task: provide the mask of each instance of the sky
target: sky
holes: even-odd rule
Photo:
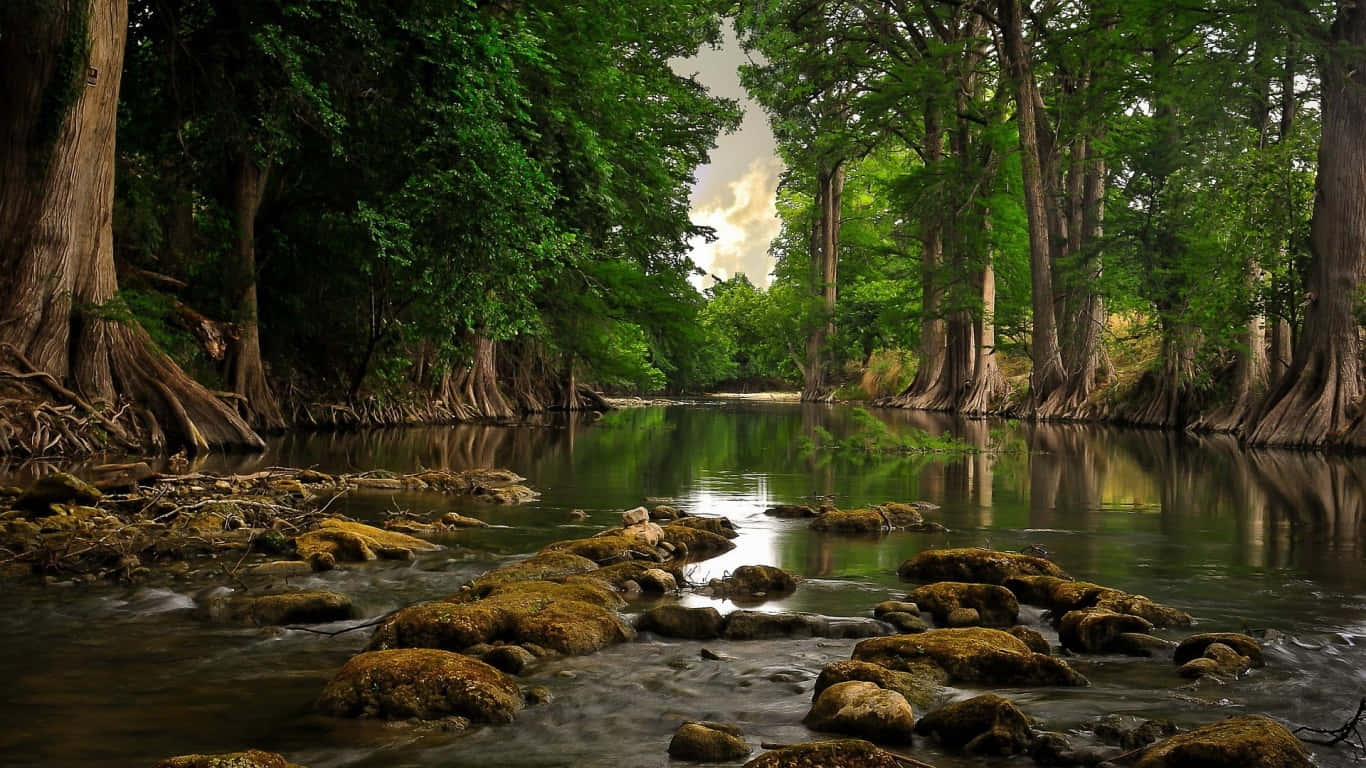
[[[719,240],[709,244],[698,238],[692,242],[692,259],[710,275],[725,279],[744,272],[754,284],[767,287],[775,260],[768,254],[769,243],[780,231],[775,205],[777,182],[782,168],[764,111],[748,97],[740,81],[737,69],[747,58],[729,27],[722,48],[715,50],[705,46],[696,57],[670,62],[676,71],[684,75],[693,74],[716,95],[737,99],[746,113],[739,131],[721,136],[708,164],[697,170],[697,181],[691,193],[692,221],[715,228]],[[712,280],[699,277],[695,282],[700,287],[712,285]]]

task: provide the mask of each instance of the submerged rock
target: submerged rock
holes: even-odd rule
[[[898,633],[909,634],[927,631],[930,627],[924,620],[917,615],[901,612],[883,613],[876,618],[891,625]]]
[[[252,749],[243,752],[206,755],[184,755],[164,759],[155,764],[155,768],[304,768],[291,762],[281,755],[274,753]]]
[[[1179,643],[1174,653],[1173,659],[1176,664],[1181,665],[1204,655],[1206,649],[1210,644],[1219,643],[1228,647],[1239,655],[1249,658],[1252,667],[1262,668],[1265,662],[1260,644],[1253,638],[1247,635],[1236,633],[1203,633],[1188,637]]]
[[[1049,654],[1051,649],[1046,638],[1038,631],[1022,625],[1016,625],[1004,631],[1019,639],[1035,653]]]
[[[919,531],[945,531],[942,525],[924,520],[918,505],[888,502],[870,508],[849,510],[829,509],[813,519],[809,526],[813,531],[841,533],[873,534],[904,530]]]
[[[590,538],[559,541],[546,546],[540,554],[557,553],[569,554],[586,558],[600,565],[636,560],[662,561],[666,557],[654,549],[658,542],[654,546],[622,534],[619,529],[615,534],[594,536]]]
[[[657,606],[641,616],[637,622],[637,628],[641,631],[647,631],[668,637],[688,639],[712,639],[720,636],[724,625],[723,618],[714,607],[699,607],[693,608],[672,604]]]
[[[1188,626],[1192,620],[1188,613],[1157,603],[1142,595],[1135,595],[1089,582],[1074,581],[1056,576],[1036,575],[1011,577],[1004,584],[1021,602],[1047,607],[1057,618],[1073,611],[1094,608],[1142,618],[1156,627]]]
[[[950,614],[959,609],[975,609],[980,625],[992,627],[1008,627],[1015,624],[1018,617],[1019,605],[1014,595],[1006,588],[998,585],[944,581],[926,585],[913,590],[907,597],[924,611],[931,613],[939,624],[950,624]]]
[[[1026,751],[1032,739],[1028,718],[1009,700],[993,694],[986,694],[944,706],[923,717],[916,727],[916,733],[934,736],[941,744],[951,748],[961,748],[969,753],[989,755],[1008,755]]]
[[[681,526],[710,532],[728,539],[737,538],[739,534],[734,525],[729,519],[722,517],[712,517],[690,516],[674,519],[673,525]]]
[[[1188,768],[1195,765],[1204,768],[1310,768],[1313,764],[1304,746],[1281,724],[1265,716],[1253,715],[1228,718],[1167,739],[1151,747],[1134,764],[1134,768]]]
[[[901,694],[871,682],[847,681],[829,686],[817,696],[803,723],[814,730],[840,733],[880,742],[901,744],[910,742],[915,724],[912,708]]]
[[[213,621],[246,623],[260,626],[269,625],[322,623],[353,618],[354,612],[350,598],[344,594],[321,590],[306,590],[256,596],[240,595],[215,595],[209,598],[203,607],[204,613]]]
[[[846,618],[797,613],[771,613],[743,610],[736,610],[725,616],[722,637],[732,640],[759,640],[808,638],[812,637],[845,638],[877,637],[891,634],[892,628],[885,623],[872,619]]]
[[[669,743],[668,754],[675,759],[703,762],[727,762],[747,757],[752,751],[739,729],[732,725],[705,721],[683,723],[677,730]]]
[[[1240,654],[1228,645],[1215,642],[1206,646],[1202,656],[1182,664],[1177,673],[1188,678],[1197,678],[1209,675],[1236,678],[1253,667],[1252,659]]]
[[[709,531],[689,527],[676,522],[663,527],[664,541],[676,549],[676,555],[691,560],[705,559],[734,549],[736,545],[725,537]]]
[[[788,504],[781,504],[766,508],[763,514],[781,518],[809,518],[816,517],[818,513],[816,509],[808,505]]]
[[[523,705],[522,693],[510,677],[485,663],[459,654],[434,649],[405,649],[362,653],[346,663],[321,694],[318,705],[323,712],[339,717],[372,717],[386,719],[435,719],[455,715],[479,722],[510,722]]]
[[[903,562],[898,569],[898,575],[905,579],[924,582],[953,581],[1002,585],[1010,578],[1037,575],[1059,577],[1066,576],[1061,568],[1049,560],[1016,553],[972,548],[926,550]]]
[[[92,485],[66,472],[54,472],[40,478],[22,492],[14,503],[14,508],[30,513],[35,517],[53,514],[49,507],[54,504],[65,504],[88,505],[98,502],[104,495]]]
[[[363,562],[380,558],[411,560],[415,552],[441,549],[438,545],[401,533],[341,519],[330,518],[322,521],[318,529],[302,534],[295,539],[297,553],[302,559],[311,561],[316,558],[331,559],[337,562]]]
[[[1063,616],[1059,626],[1060,641],[1063,647],[1074,652],[1101,653],[1120,650],[1117,642],[1121,636],[1130,633],[1147,633],[1154,625],[1141,617],[1117,613],[1099,608],[1072,611]]]
[[[477,596],[482,596],[498,586],[514,582],[559,579],[574,575],[591,573],[599,570],[598,564],[588,558],[564,552],[548,552],[544,551],[528,559],[494,569],[473,580],[465,589]]]
[[[526,649],[518,645],[504,645],[493,648],[481,656],[481,660],[499,670],[512,675],[520,674],[525,668],[536,660],[536,656]]]
[[[1171,720],[1157,719],[1146,719],[1116,714],[1110,714],[1100,718],[1092,728],[1097,738],[1107,743],[1117,745],[1126,750],[1131,750],[1148,745],[1160,739],[1175,735],[1179,731]]]
[[[1007,685],[1039,685],[1084,686],[1089,682],[1063,661],[1047,655],[1033,652],[1023,641],[1003,631],[984,628],[938,629],[915,635],[902,635],[864,640],[853,651],[853,659],[879,664],[891,669],[907,671],[923,670],[926,666],[935,667],[947,674],[951,682],[980,683]]]
[[[916,603],[904,601],[885,601],[875,606],[873,610],[874,616],[881,618],[884,614],[891,613],[906,613],[917,616],[920,614],[920,608]]]
[[[744,764],[743,768],[901,768],[901,763],[890,753],[866,741],[854,739],[811,742],[779,748],[766,753]]]
[[[857,681],[872,683],[888,690],[897,692],[913,705],[924,709],[929,707],[937,696],[938,687],[947,681],[947,675],[937,668],[917,670],[913,672],[892,670],[877,664],[851,660],[832,662],[823,668],[814,685],[813,696],[817,696],[828,687],[842,682]]]

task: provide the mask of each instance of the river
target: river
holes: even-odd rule
[[[378,562],[293,580],[293,585],[344,591],[371,618],[416,601],[447,596],[474,575],[556,540],[586,536],[615,524],[620,511],[654,498],[702,515],[727,515],[740,531],[736,550],[688,569],[698,583],[744,564],[774,564],[805,577],[797,593],[760,608],[865,617],[879,601],[902,598],[909,588],[894,575],[899,562],[930,546],[1044,547],[1071,575],[1149,597],[1193,614],[1197,628],[1156,632],[1172,639],[1194,631],[1249,631],[1264,636],[1268,665],[1226,685],[1183,680],[1169,661],[1105,656],[1068,658],[1093,684],[1081,689],[998,689],[1051,730],[1068,731],[1108,712],[1167,717],[1189,726],[1240,713],[1264,712],[1292,725],[1336,726],[1349,717],[1366,691],[1366,561],[1362,561],[1365,460],[1287,452],[1247,453],[1227,439],[1097,427],[959,421],[933,414],[874,410],[893,430],[947,431],[992,451],[966,456],[883,456],[809,450],[802,439],[819,426],[841,436],[856,428],[850,407],[705,401],[611,412],[601,418],[561,416],[518,427],[469,426],[342,433],[295,433],[275,439],[264,457],[212,457],[203,470],[240,472],[274,465],[311,466],[327,472],[499,466],[517,471],[542,495],[538,502],[511,508],[419,495],[357,497],[339,503],[344,513],[373,522],[392,509],[473,514],[495,525],[445,538],[446,548],[408,563]],[[738,723],[750,741],[794,742],[815,738],[800,724],[822,665],[848,657],[855,641],[689,642],[648,637],[586,657],[541,662],[518,682],[548,686],[555,701],[525,710],[515,724],[461,733],[318,717],[310,706],[333,672],[367,642],[368,629],[336,635],[206,624],[191,611],[199,581],[136,585],[24,586],[0,594],[0,680],[0,766],[146,766],[167,755],[258,748],[279,751],[305,766],[666,766],[668,737],[684,718]],[[943,507],[932,514],[949,532],[864,538],[815,534],[802,521],[767,517],[770,504],[827,502],[842,507],[924,499]],[[985,764],[948,755],[920,739],[909,753],[944,768]],[[1348,748],[1314,748],[1319,766],[1354,765]],[[683,601],[731,610],[736,606],[691,594]],[[1057,642],[1034,608],[1021,616]],[[728,658],[703,660],[704,645]]]

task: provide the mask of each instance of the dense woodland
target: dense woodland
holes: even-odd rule
[[[1365,446],[1360,295],[1366,260],[1366,7],[1346,0],[1213,0],[1198,6],[1154,1],[884,0],[371,1],[4,0],[0,16],[0,346],[5,450],[35,453],[57,446],[74,423],[96,428],[103,444],[197,449],[259,447],[259,433],[293,425],[504,419],[535,410],[600,408],[599,392],[694,392],[720,386],[794,386],[810,401],[862,394],[888,406],[1045,419],[1112,419],[1141,425],[1232,431],[1254,445]],[[739,124],[739,106],[709,94],[680,64],[733,23],[749,56],[742,80],[768,114],[784,161],[774,282],[762,291],[742,275],[696,291],[688,243],[713,234],[689,221],[689,189],[719,135]],[[11,437],[44,429],[53,441]]]

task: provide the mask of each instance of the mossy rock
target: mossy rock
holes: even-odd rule
[[[1252,668],[1252,661],[1249,657],[1239,654],[1229,646],[1222,643],[1211,643],[1205,647],[1203,655],[1184,664],[1177,670],[1182,677],[1195,678],[1211,675],[1222,677],[1237,678]]]
[[[585,579],[596,579],[617,589],[623,589],[627,582],[633,582],[643,587],[657,577],[652,574],[648,575],[652,571],[664,571],[673,579],[675,586],[683,581],[683,575],[680,569],[655,563],[632,561],[604,566],[584,576]]]
[[[898,671],[868,662],[850,660],[833,662],[823,668],[814,685],[813,698],[829,687],[842,682],[855,681],[869,682],[900,694],[915,707],[927,710],[938,696],[940,686],[947,682],[948,675],[936,667],[917,668],[913,671]]]
[[[635,632],[614,613],[596,605],[574,600],[557,600],[538,610],[517,612],[512,615],[511,632],[514,639],[539,645],[567,655],[584,655],[595,652],[609,645],[634,640]]]
[[[1148,749],[1134,764],[1134,768],[1249,768],[1310,768],[1313,764],[1304,746],[1281,724],[1265,716],[1252,715],[1228,718],[1167,739]]]
[[[1091,609],[1071,611],[1063,616],[1059,625],[1059,636],[1063,647],[1073,652],[1096,653],[1115,651],[1118,639],[1126,633],[1148,633],[1154,626],[1142,617],[1118,613],[1098,608]]]
[[[206,755],[184,755],[164,759],[155,764],[155,768],[304,768],[291,762],[279,754],[252,749],[243,752]]]
[[[1051,649],[1047,640],[1041,633],[1034,629],[1023,625],[1017,625],[1004,630],[1009,634],[1019,639],[1035,653],[1049,654]]]
[[[875,534],[906,530],[915,531],[944,531],[943,525],[925,521],[920,511],[915,505],[892,502],[887,502],[869,508],[846,510],[831,509],[814,518],[809,526],[813,531],[852,534]]]
[[[609,535],[556,542],[545,547],[541,553],[566,553],[586,558],[600,565],[640,559],[659,560],[652,549],[633,539],[622,535]]]
[[[801,578],[794,574],[773,566],[763,565],[746,565],[739,567],[723,580],[712,582],[719,593],[727,595],[744,596],[755,596],[759,595],[778,596],[790,594],[796,590]]]
[[[1013,593],[1021,603],[1043,606],[1060,616],[1068,612],[1092,607],[1104,597],[1123,594],[1122,592],[1089,582],[1077,581],[1053,575],[1029,575],[1011,577],[1002,584]]]
[[[817,696],[803,723],[813,730],[839,733],[882,743],[905,744],[912,740],[915,722],[912,706],[900,693],[883,688],[875,683],[862,681],[846,681],[829,686]]]
[[[335,561],[363,562],[381,558],[411,560],[416,552],[440,549],[440,546],[409,535],[351,521],[331,518],[322,521],[318,529],[301,534],[295,540],[297,554],[304,560],[330,556]]]
[[[324,623],[352,618],[354,611],[350,598],[343,594],[322,590],[303,590],[299,591],[254,596],[238,595],[212,599],[203,607],[208,617],[216,621],[245,623],[261,626],[292,624]]]
[[[68,473],[62,472],[54,472],[40,478],[27,488],[14,503],[14,508],[28,512],[31,516],[38,517],[54,514],[50,508],[54,504],[66,504],[89,505],[98,502],[104,495],[92,485]]]
[[[1192,617],[1187,613],[1155,602],[1145,596],[1122,593],[1103,596],[1096,604],[1097,608],[1134,616],[1141,617],[1156,627],[1184,627],[1192,624]]]
[[[1066,577],[1065,573],[1057,564],[1045,559],[1016,553],[972,548],[926,550],[903,562],[898,569],[898,575],[904,579],[923,582],[951,581],[1003,585],[1008,579],[1023,576],[1043,576]]]
[[[554,600],[571,600],[589,603],[609,609],[616,609],[625,605],[625,600],[606,583],[590,577],[569,576],[562,582],[535,580],[504,583],[488,589],[483,599],[520,600],[542,603]],[[468,598],[468,591],[447,598],[447,602],[471,602]]]
[[[916,733],[931,735],[946,747],[963,750],[972,754],[993,755],[1007,755],[1020,753],[1027,749],[1032,739],[1028,718],[1009,700],[995,694],[986,694],[944,706],[924,716],[916,726]]]
[[[1176,664],[1181,665],[1204,655],[1206,648],[1213,643],[1219,643],[1229,647],[1238,654],[1249,659],[1253,667],[1262,668],[1265,663],[1260,644],[1252,637],[1238,633],[1204,633],[1191,636],[1181,641],[1174,652],[1173,659]]]
[[[480,643],[490,642],[497,637],[507,635],[510,620],[504,607],[495,602],[480,601],[464,604],[436,601],[415,604],[399,610],[379,627],[368,646],[368,650],[383,650],[403,648],[429,648],[460,651]]]
[[[647,631],[667,637],[687,639],[712,639],[720,636],[724,625],[723,616],[713,607],[687,607],[675,604],[657,606],[641,616],[637,622],[637,628],[642,631]]]
[[[815,517],[819,514],[816,509],[808,505],[780,504],[765,509],[764,514],[770,516],[787,519],[796,518],[811,518]]]
[[[748,756],[753,750],[738,729],[732,725],[704,721],[685,723],[679,727],[671,739],[668,749],[670,757],[682,760],[713,763],[734,761]]]
[[[521,692],[512,678],[485,663],[459,654],[433,649],[404,649],[362,653],[346,663],[321,694],[318,705],[323,712],[340,717],[372,717],[386,719],[435,719],[455,715],[477,722],[511,722],[524,704]]]
[[[744,641],[820,637],[824,635],[822,617],[796,613],[772,613],[743,610],[737,610],[726,615],[722,635],[727,639]]]
[[[674,525],[707,531],[729,539],[737,538],[739,534],[734,525],[729,519],[722,517],[712,517],[690,516],[689,517],[669,518]]]
[[[951,682],[1020,685],[1084,686],[1089,682],[1063,661],[1047,655],[1033,652],[1023,641],[1003,631],[985,628],[935,629],[919,634],[876,638],[860,642],[853,651],[853,658],[904,671],[922,670],[926,666],[937,667],[947,674]]]
[[[873,612],[875,617],[881,617],[885,614],[892,613],[906,613],[916,616],[920,615],[920,608],[916,603],[907,601],[885,601],[874,606]]]
[[[743,768],[901,768],[901,763],[890,753],[869,742],[855,739],[810,742],[784,747],[768,752],[744,764]]]
[[[732,550],[736,545],[726,537],[704,530],[689,527],[676,522],[663,527],[664,541],[675,548],[675,555],[690,560],[706,559]]]
[[[1016,623],[1019,611],[1019,605],[1014,594],[1004,587],[996,585],[945,581],[926,585],[912,591],[906,598],[931,614],[939,624],[947,624],[950,613],[957,609],[968,608],[977,610],[981,626],[1008,627]]]
[[[466,588],[477,596],[485,594],[494,587],[511,582],[558,579],[574,575],[590,573],[599,570],[599,565],[591,559],[566,552],[544,551],[527,559],[494,569],[473,580]]]

